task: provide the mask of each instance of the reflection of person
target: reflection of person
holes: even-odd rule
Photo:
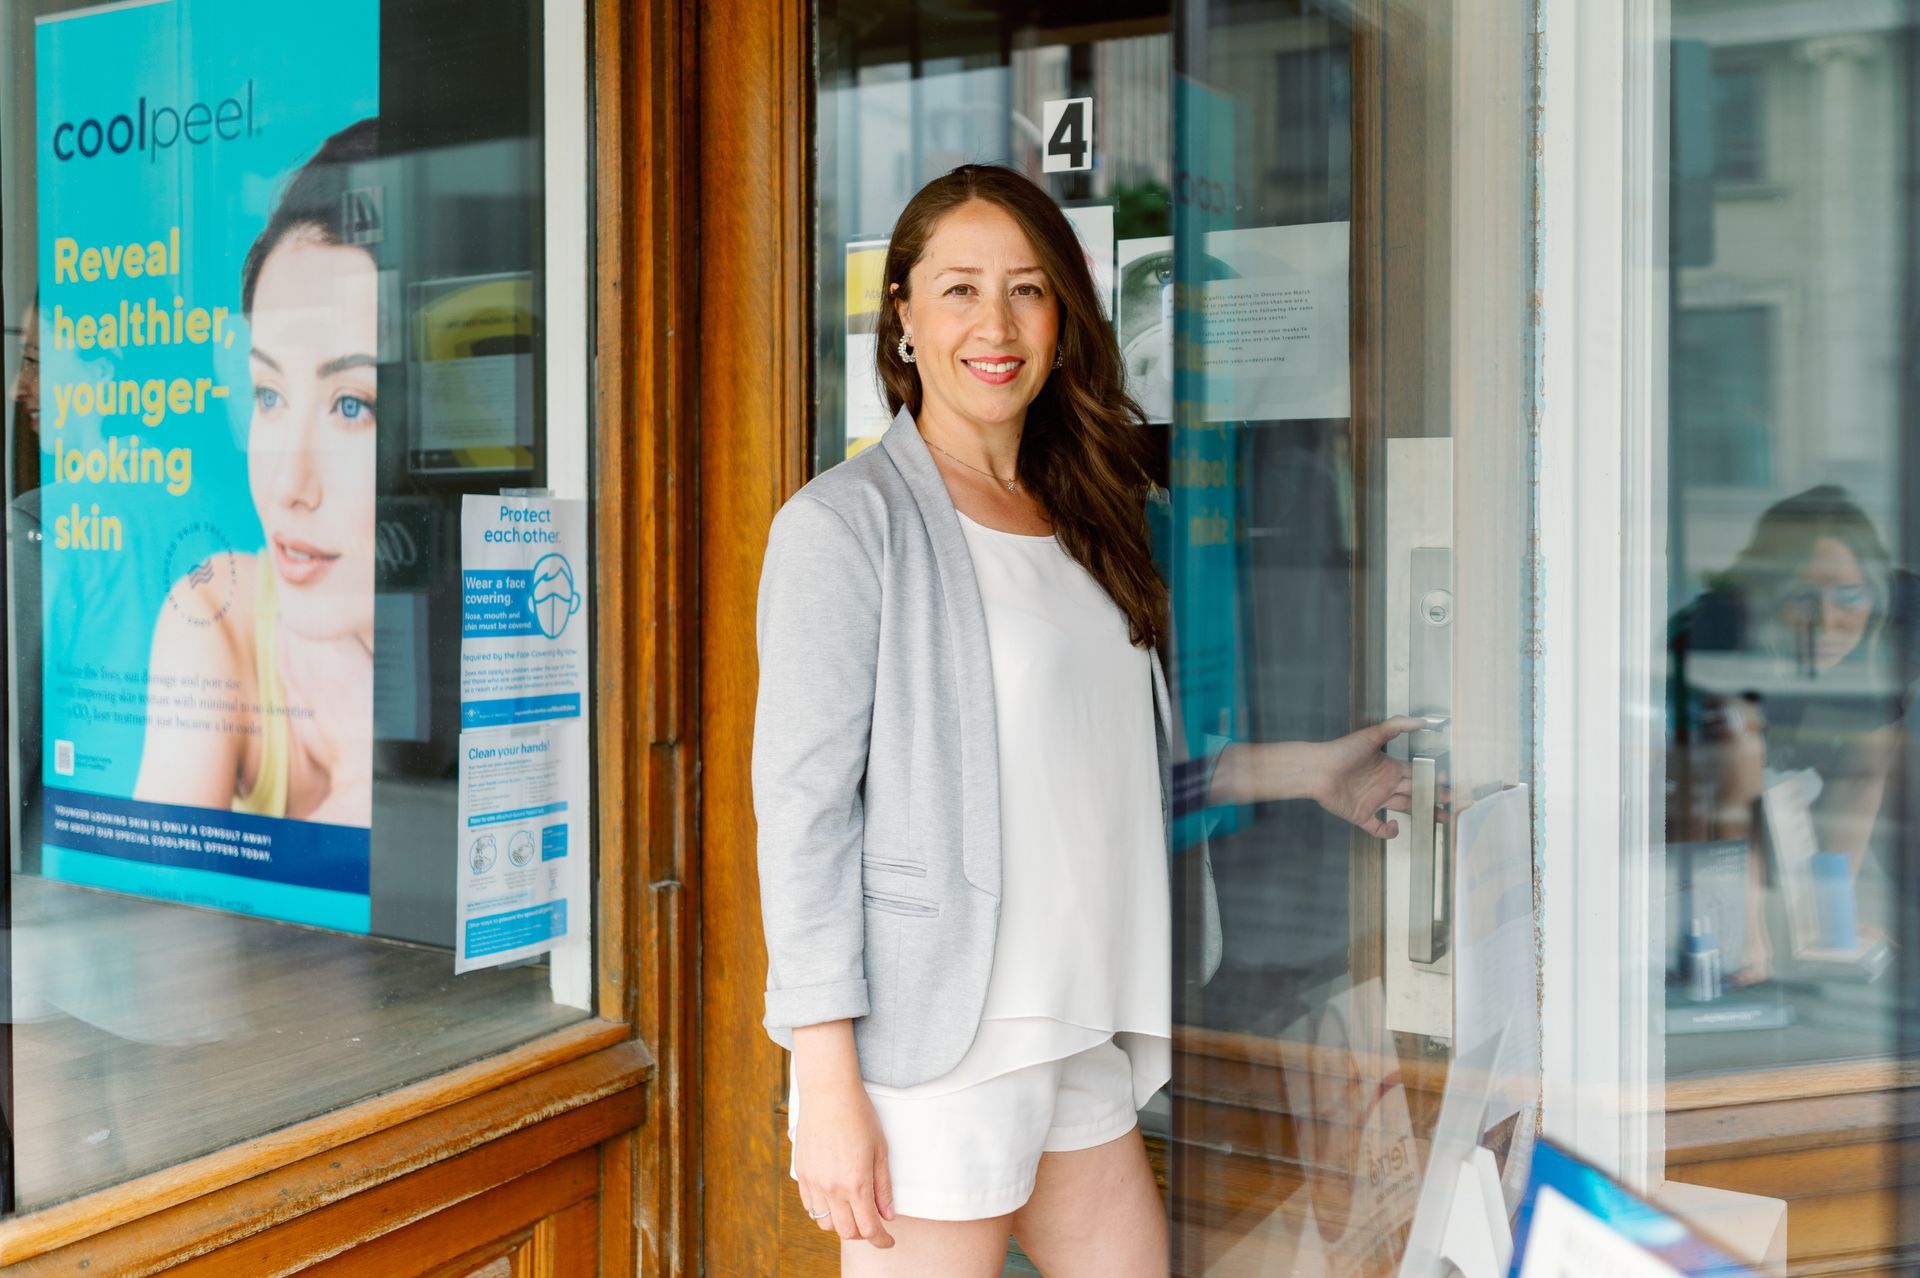
[[[11,383],[5,456],[11,456],[12,481],[1,535],[7,559],[8,590],[0,593],[0,625],[8,624],[3,610],[10,601],[13,611],[11,662],[0,682],[0,697],[10,698],[15,710],[14,734],[19,789],[12,797],[13,809],[0,828],[17,836],[9,862],[13,873],[35,866],[42,780],[41,767],[42,712],[40,682],[42,650],[41,595],[42,495],[40,485],[39,403],[40,399],[38,312],[37,297],[26,306],[21,319],[21,357]]]
[[[219,553],[174,581],[155,630],[150,666],[153,687],[187,690],[188,715],[153,701],[135,798],[358,826],[370,825],[377,315],[375,263],[367,250],[350,245],[343,221],[353,165],[374,159],[375,123],[359,122],[330,138],[292,180],[244,263],[241,296],[251,335],[249,359],[254,391],[248,438],[248,481],[267,543],[256,553]]]
[[[1007,169],[968,165],[926,186],[903,211],[888,248],[877,337],[880,376],[896,418],[881,443],[815,479],[775,519],[761,578],[754,790],[769,967],[766,1026],[793,1052],[793,1173],[810,1216],[842,1237],[843,1274],[997,1275],[1010,1231],[1044,1271],[1164,1275],[1166,1220],[1138,1129],[1137,1108],[1167,1081],[1171,1060],[1171,928],[1165,823],[1167,700],[1154,650],[1166,626],[1166,590],[1154,567],[1146,520],[1153,443],[1123,385],[1120,355],[1070,223],[1039,187]],[[1344,751],[1310,745],[1281,760],[1238,754],[1217,783],[1298,786],[1301,794],[1385,797],[1377,743]]]
[[[36,298],[28,303],[21,317],[21,358],[12,383],[9,407],[11,420],[9,434],[12,471],[11,496],[18,496],[40,485],[39,427],[40,407],[38,307]]]
[[[1677,677],[1674,809],[1669,820],[1675,838],[1691,840],[1751,838],[1755,805],[1772,775],[1808,768],[1818,775],[1820,795],[1810,809],[1821,850],[1848,853],[1856,873],[1868,850],[1904,719],[1913,594],[1910,577],[1895,569],[1872,522],[1840,488],[1823,485],[1778,502],[1762,515],[1745,550],[1711,590],[1675,617],[1671,640]],[[1737,686],[1711,674],[1716,652],[1746,657]],[[1757,906],[1749,936],[1764,948]],[[1741,979],[1764,975],[1763,952]]]

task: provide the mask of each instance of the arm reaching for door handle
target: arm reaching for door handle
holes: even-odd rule
[[[1410,764],[1385,753],[1385,748],[1401,735],[1429,726],[1427,720],[1403,715],[1326,742],[1228,743],[1219,753],[1176,766],[1175,794],[1196,807],[1310,798],[1329,812],[1377,838],[1390,839],[1398,835],[1398,823],[1381,815],[1385,811],[1408,811],[1411,797]],[[1194,778],[1179,775],[1189,767],[1200,770]]]

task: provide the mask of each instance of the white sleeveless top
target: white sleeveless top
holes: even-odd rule
[[[1093,578],[1050,537],[1025,536],[987,528],[961,515],[987,622],[996,712],[1002,833],[1002,894],[995,952],[981,1024],[974,1043],[953,1071],[912,1088],[867,1087],[875,1095],[941,1095],[1028,1065],[1064,1058],[1113,1037],[1132,1061],[1136,1105],[1141,1105],[1171,1077],[1171,918],[1148,652],[1130,643],[1126,618]]]

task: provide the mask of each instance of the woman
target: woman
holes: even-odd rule
[[[760,684],[753,754],[763,916],[770,958],[766,1027],[793,1055],[793,1174],[808,1214],[841,1237],[843,1274],[997,1275],[1010,1231],[1047,1274],[1122,1277],[1166,1272],[1165,1218],[1137,1127],[1137,1109],[1169,1078],[1171,969],[1166,830],[1169,717],[1154,646],[1165,626],[1166,592],[1152,564],[1145,515],[1151,446],[1071,225],[1044,192],[1008,169],[967,165],[927,185],[900,215],[885,259],[878,370],[895,421],[879,444],[815,479],[776,517],[763,569],[758,624]],[[1287,746],[1219,761],[1239,797],[1314,796],[1359,820],[1404,797],[1404,770],[1379,750],[1408,720],[1322,746]]]
[[[154,687],[199,689],[195,721],[152,706],[135,798],[361,827],[370,825],[374,601],[377,292],[375,263],[369,251],[351,244],[343,221],[352,168],[375,157],[375,122],[366,119],[336,134],[296,174],[244,262],[242,281],[253,395],[248,441],[249,487],[266,539],[259,552],[218,554],[173,582],[155,630],[149,670]]]
[[[1819,849],[1846,853],[1857,876],[1867,857],[1904,726],[1913,666],[1913,582],[1893,565],[1873,523],[1842,489],[1824,484],[1779,501],[1763,512],[1736,563],[1714,579],[1714,588],[1679,613],[1672,626],[1676,740],[1672,749],[1673,838],[1696,841],[1751,838],[1757,803],[1771,780],[1804,769],[1815,779],[1810,812]],[[1751,984],[1771,974],[1764,910],[1766,875],[1756,848],[1751,864],[1746,962],[1730,976],[1733,984]]]
[[[1685,700],[1677,706],[1696,765],[1680,820],[1685,838],[1743,837],[1767,770],[1814,769],[1821,776],[1825,795],[1813,810],[1822,849],[1845,851],[1858,863],[1867,850],[1908,696],[1904,681],[1912,675],[1912,590],[1908,575],[1895,569],[1872,522],[1844,491],[1828,484],[1777,502],[1762,515],[1735,565],[1715,579],[1716,587],[1675,618],[1672,642]],[[1733,667],[1742,682],[1730,686],[1717,676],[1715,650],[1743,652],[1750,661]]]

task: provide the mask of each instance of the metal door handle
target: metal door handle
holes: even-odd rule
[[[1409,850],[1409,959],[1415,963],[1432,964],[1444,956],[1447,950],[1449,923],[1445,826],[1439,822],[1437,813],[1439,760],[1431,756],[1415,755],[1411,760],[1411,846]]]
[[[1426,546],[1413,548],[1409,562],[1409,713],[1427,718],[1427,725],[1408,738],[1411,779],[1411,845],[1409,851],[1409,961],[1431,966],[1447,954],[1450,918],[1446,825],[1438,819],[1439,787],[1445,771],[1452,685],[1452,638],[1455,602],[1452,590],[1452,551],[1445,547]]]

